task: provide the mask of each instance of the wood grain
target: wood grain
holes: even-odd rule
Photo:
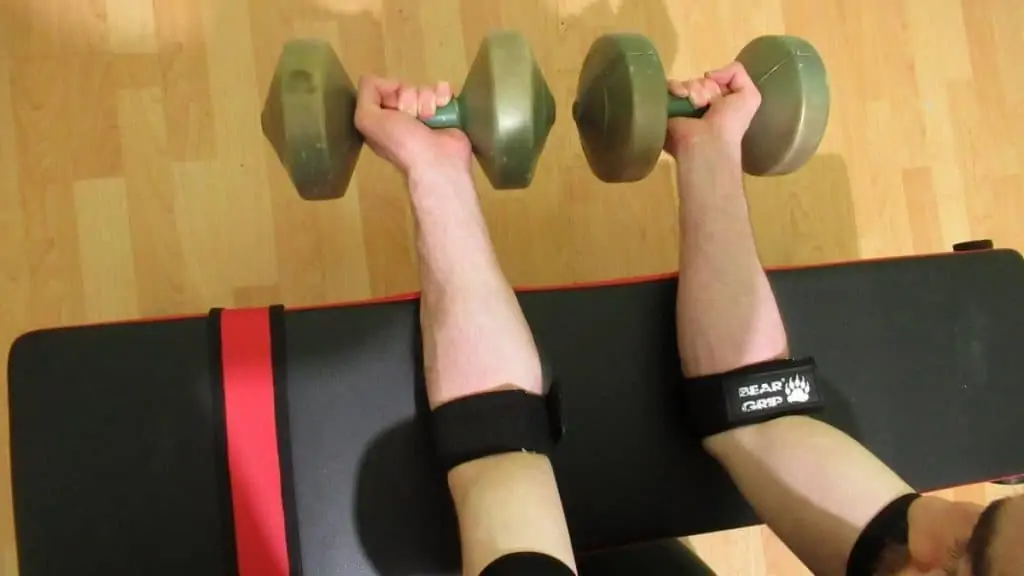
[[[1024,4],[1014,0],[722,0],[710,3],[604,0],[446,0],[428,3],[411,0],[0,0],[0,343],[6,348],[19,333],[42,327],[206,310],[212,306],[326,303],[406,292],[417,288],[412,217],[400,178],[388,165],[364,152],[350,192],[343,201],[317,204],[300,202],[259,129],[258,114],[282,43],[298,34],[332,41],[353,78],[363,73],[389,74],[422,83],[447,78],[458,87],[481,38],[492,28],[520,28],[530,40],[562,111],[569,109],[581,58],[595,35],[610,31],[640,31],[652,37],[673,76],[687,76],[728,61],[750,37],[768,32],[803,35],[819,48],[829,68],[833,95],[831,123],[819,154],[803,171],[781,179],[747,179],[758,243],[766,264],[781,265],[944,250],[954,242],[987,236],[1003,247],[1024,248],[1024,174],[1024,71],[1017,60],[1024,51]],[[517,285],[574,282],[672,270],[676,261],[675,195],[667,159],[644,182],[626,186],[603,185],[588,172],[572,124],[563,113],[551,136],[532,189],[498,193],[477,172],[477,183],[499,257],[510,279]],[[796,574],[804,570],[767,529],[758,528],[693,538],[693,545],[723,574]],[[16,573],[7,430],[7,406],[0,407],[0,571]],[[946,491],[951,498],[983,502],[1014,490],[988,485]]]

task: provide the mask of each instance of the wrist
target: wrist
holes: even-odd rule
[[[685,205],[693,207],[695,200],[719,202],[717,198],[740,198],[745,207],[745,199],[743,193],[743,174],[740,149],[724,144],[695,148],[691,153],[684,153],[677,156],[677,182],[681,201],[679,205],[681,210]],[[692,214],[704,213],[701,209],[695,209]]]
[[[410,186],[422,187],[427,186],[450,185],[456,183],[472,182],[472,174],[468,168],[441,162],[428,162],[424,161],[410,166],[402,171]]]
[[[406,180],[414,215],[421,224],[428,222],[441,221],[452,223],[453,218],[461,221],[459,228],[464,231],[467,225],[466,216],[472,221],[483,218],[479,211],[479,204],[472,176],[469,171],[441,165],[411,170],[406,173]]]
[[[468,170],[446,165],[434,165],[410,169],[405,174],[414,208],[418,208],[422,205],[433,205],[439,202],[444,203],[450,200],[463,201],[467,200],[476,201],[476,194],[472,175]]]
[[[705,135],[680,139],[672,153],[675,158],[680,169],[688,169],[698,166],[710,165],[726,169],[734,169],[738,172],[742,172],[742,148],[740,142],[713,135]]]

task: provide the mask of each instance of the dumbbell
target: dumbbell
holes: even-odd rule
[[[286,43],[279,60],[262,115],[263,130],[302,198],[310,201],[343,197],[353,173],[364,140],[354,125],[356,89],[330,45],[322,40],[300,39]],[[531,182],[536,164],[555,118],[554,99],[525,39],[516,32],[502,31],[489,34],[480,46],[460,94],[424,123],[431,128],[458,128],[466,133],[484,173],[496,189],[524,188]]]
[[[573,111],[585,155],[593,172],[604,182],[628,182],[642,179],[653,170],[664,144],[668,119],[678,117],[701,117],[707,109],[696,109],[688,100],[670,95],[663,65],[652,42],[640,34],[608,34],[597,39],[589,49],[580,74]],[[749,174],[763,176],[784,174],[794,171],[808,161],[819,145],[827,125],[830,97],[825,66],[818,52],[805,40],[790,36],[763,36],[751,41],[737,56],[757,85],[762,95],[762,102],[742,142],[743,169]]]

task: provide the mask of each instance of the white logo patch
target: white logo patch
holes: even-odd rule
[[[783,386],[783,380],[777,380],[761,384],[757,384],[745,386],[739,388],[739,397],[756,397],[766,394],[782,392]]]
[[[777,407],[783,403],[783,399],[778,396],[773,396],[754,400],[750,400],[746,401],[741,404],[741,411],[747,413],[759,411]]]
[[[810,400],[809,396],[810,386],[806,379],[802,376],[796,376],[788,379],[785,386],[785,392],[788,403],[804,403]]]

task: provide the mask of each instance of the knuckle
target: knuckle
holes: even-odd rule
[[[367,120],[365,113],[357,110],[354,119],[354,123],[357,129],[361,132],[365,131],[368,125]]]

